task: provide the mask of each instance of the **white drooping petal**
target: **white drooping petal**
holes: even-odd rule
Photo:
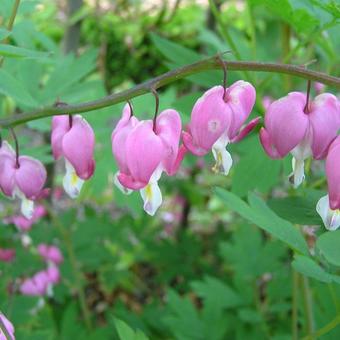
[[[293,182],[294,188],[296,188],[303,182],[305,178],[304,169],[304,160],[298,159],[297,159],[293,157],[292,160],[293,178]]]
[[[158,185],[158,181],[160,178],[163,170],[162,166],[159,166],[154,172],[150,179],[150,180],[147,186],[140,190],[140,193],[144,203],[144,209],[149,215],[154,216],[154,215],[162,203],[162,194],[160,189]]]
[[[227,144],[228,146],[229,140],[226,134],[224,134],[213,144],[212,149],[213,155],[216,162],[212,170],[217,173],[221,173],[227,176],[229,172],[233,162],[230,154],[226,149]]]
[[[149,215],[154,216],[154,215],[162,203],[162,194],[157,182],[153,183],[150,183],[144,188],[140,190],[141,196],[144,202],[144,209]]]
[[[34,209],[34,201],[32,200],[27,199],[23,193],[17,188],[16,186],[13,192],[13,197],[16,197],[20,199],[21,201],[21,212],[25,218],[30,219],[33,217]]]
[[[312,151],[311,147],[312,141],[311,131],[310,133],[309,129],[304,138],[291,152],[293,156],[292,162],[293,176],[293,180],[294,188],[296,188],[303,182],[305,177],[304,170],[304,161],[311,156],[312,156]]]
[[[64,189],[68,195],[72,198],[77,198],[80,193],[82,187],[84,183],[84,180],[83,180],[77,176],[76,172],[72,165],[66,160],[65,161],[65,165],[66,171],[65,175],[63,179],[63,185]]]
[[[132,193],[132,190],[129,189],[123,186],[118,179],[118,173],[120,172],[117,172],[114,176],[114,183],[119,190],[124,194],[128,195]]]
[[[338,209],[336,210],[332,210],[329,205],[329,197],[328,195],[321,197],[316,206],[316,210],[322,219],[325,226],[327,230],[333,231],[340,227],[340,210]]]

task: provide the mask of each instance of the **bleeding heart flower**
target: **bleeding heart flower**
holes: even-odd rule
[[[51,262],[58,265],[59,264],[62,262],[63,262],[63,256],[59,248],[53,245],[41,244],[39,244],[37,248],[38,252],[47,262]]]
[[[187,132],[183,132],[183,142],[186,148],[192,153],[198,156],[204,156],[212,150],[216,163],[213,170],[227,175],[232,165],[232,159],[230,153],[226,150],[226,146],[230,143],[239,141],[252,131],[259,121],[259,117],[253,120],[240,132],[241,128],[250,114],[255,102],[256,94],[254,87],[250,83],[243,81],[238,81],[226,89],[221,86],[216,86],[206,92],[194,105],[191,115],[191,120]]]
[[[29,219],[32,218],[34,210],[34,200],[38,198],[44,186],[47,176],[45,168],[41,162],[33,158],[26,156],[20,156],[17,158],[15,153],[7,142],[3,142],[0,153],[0,188],[5,195],[12,198],[18,197],[21,201],[21,211],[24,216]]]
[[[64,189],[71,198],[76,198],[79,194],[85,180],[87,180],[93,175],[95,167],[94,155],[95,137],[93,130],[86,120],[80,115],[76,115],[71,118],[67,115],[63,115],[59,116],[54,116],[52,122],[51,144],[54,157],[57,160],[64,156],[65,161],[66,173],[63,180]]]
[[[16,252],[15,249],[10,249],[0,248],[0,261],[6,262],[10,262],[14,260]]]
[[[4,223],[12,223],[19,229],[23,231],[29,231],[34,223],[35,223],[41,218],[47,214],[45,207],[42,205],[36,205],[34,209],[33,216],[29,219],[21,215],[16,215],[7,217],[4,219]]]
[[[340,161],[340,135],[332,143],[329,148],[328,154],[326,160],[326,173],[328,185],[328,194],[320,199],[317,204],[316,209],[323,221],[325,226],[328,230],[336,230],[340,225],[340,167],[339,169]]]
[[[333,94],[326,93],[319,95],[310,104],[306,109],[306,94],[299,92],[291,92],[285,97],[273,102],[269,107],[265,116],[265,127],[260,130],[260,140],[267,154],[272,158],[283,158],[290,152],[293,156],[293,160],[292,164],[294,177],[294,187],[300,186],[304,178],[304,162],[308,157],[312,156],[316,159],[322,159],[326,156],[329,145],[334,139],[340,126],[340,116],[337,98]]]
[[[144,210],[149,214],[153,216],[162,202],[162,197],[161,192],[158,186],[158,182],[164,170],[170,176],[176,172],[186,152],[185,148],[179,148],[179,142],[181,130],[181,120],[179,114],[174,110],[169,109],[162,112],[157,118],[154,126],[151,120],[137,122],[139,121],[133,116],[131,116],[129,105],[125,105],[122,117],[112,135],[112,146],[113,154],[117,160],[119,171],[117,178],[121,186],[126,189],[133,190],[140,190],[144,203]]]
[[[52,295],[53,285],[58,283],[60,280],[60,273],[58,267],[52,265],[45,270],[37,272],[33,277],[25,279],[21,284],[19,289],[21,293],[25,295],[38,296],[42,296],[46,295],[50,296]]]
[[[0,312],[0,322],[1,320],[0,327],[0,340],[15,340],[14,332],[15,332],[13,324],[6,318],[4,314]],[[5,327],[5,331],[7,332],[10,337],[10,339],[8,339],[5,335],[4,330],[1,328]]]

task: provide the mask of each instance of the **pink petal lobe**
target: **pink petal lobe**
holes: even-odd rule
[[[277,159],[282,158],[282,157],[275,148],[273,144],[272,143],[271,138],[269,134],[265,128],[261,128],[259,135],[260,141],[265,151],[268,155],[270,157],[274,159]]]
[[[168,175],[172,174],[178,156],[179,144],[182,126],[180,116],[177,111],[170,109],[164,111],[157,117],[156,124],[156,134],[160,137],[164,144],[165,148],[165,156],[162,161],[164,168]]]
[[[238,142],[245,138],[248,134],[252,132],[257,125],[261,119],[261,117],[257,117],[250,121],[245,127],[241,129],[237,135],[230,141],[233,143]]]
[[[126,142],[126,159],[129,170],[134,181],[142,183],[148,183],[152,175],[161,162],[165,155],[166,149],[160,137],[155,134],[153,130],[153,125],[152,121],[142,121],[134,128],[128,136]]]
[[[62,142],[62,148],[64,157],[69,161],[75,170],[78,177],[84,180],[89,179],[93,174],[95,167],[94,154],[95,140],[95,136],[93,130],[86,120],[79,115],[73,116],[73,121],[71,129],[64,135]]]
[[[338,107],[338,102],[337,98],[333,95],[328,93],[324,93],[316,97],[312,103],[310,112],[308,116],[310,120],[313,132],[313,138],[312,147],[313,155],[315,159],[322,159],[326,157],[327,151],[330,144],[337,135],[337,133],[340,127],[340,113]]]
[[[328,187],[330,207],[334,210],[336,209],[340,209],[340,166],[339,168],[340,160],[340,137],[337,137],[330,146],[326,160],[326,171]]]
[[[63,138],[65,135],[70,129],[69,116],[67,115],[60,115],[58,116],[54,116],[52,119],[52,124],[51,143],[53,155],[55,160],[59,159],[63,154],[62,143]]]
[[[15,172],[15,181],[16,185],[20,191],[24,194],[26,198],[31,199],[35,199],[39,194],[43,188],[47,177],[46,170],[41,162],[33,158],[26,156],[19,156],[19,162],[20,166]]]
[[[303,112],[306,100],[306,95],[299,92],[291,92],[285,97],[273,102],[269,107],[265,115],[265,126],[267,131],[270,136],[273,145],[277,150],[279,154],[283,157],[291,151],[304,137],[309,124],[308,116]]]

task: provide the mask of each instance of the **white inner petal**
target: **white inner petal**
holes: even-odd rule
[[[17,188],[19,187],[15,187],[13,191],[13,197],[16,197],[20,199],[21,201],[21,212],[25,218],[30,219],[33,217],[34,209],[34,201],[32,200],[27,199],[23,193]]]
[[[339,209],[333,210],[330,208],[329,203],[329,199],[328,195],[321,197],[316,206],[316,210],[317,212],[321,217],[325,226],[327,230],[333,231],[340,227],[340,211]]]
[[[228,146],[229,140],[226,134],[224,134],[213,144],[212,149],[213,155],[216,162],[212,170],[217,173],[221,173],[227,176],[229,172],[233,162],[230,154],[226,149],[227,144]]]
[[[132,193],[132,190],[129,189],[123,186],[118,179],[118,173],[120,172],[117,172],[114,176],[114,183],[119,190],[124,194],[128,195]]]
[[[304,138],[291,152],[293,156],[292,163],[293,175],[294,179],[293,184],[294,182],[294,187],[297,188],[303,181],[305,177],[304,170],[304,161],[311,156],[312,156],[312,151],[311,147],[312,141],[312,136],[309,128]]]
[[[63,179],[63,185],[64,189],[69,196],[74,199],[78,197],[80,193],[82,187],[84,183],[84,180],[83,180],[77,176],[76,172],[72,165],[66,160],[65,161],[65,167],[66,171],[65,175]]]
[[[157,182],[150,182],[147,186],[140,190],[140,193],[142,198],[144,202],[144,209],[149,215],[154,216],[154,215],[162,203],[162,194]]]
[[[153,173],[147,186],[140,190],[140,193],[142,198],[144,202],[144,209],[149,215],[154,216],[154,215],[162,203],[162,194],[160,189],[158,185],[158,181],[160,178],[163,170],[163,166],[160,164]]]

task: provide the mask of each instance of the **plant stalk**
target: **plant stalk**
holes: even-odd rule
[[[6,128],[24,123],[30,121],[55,115],[68,114],[73,114],[91,111],[110,106],[150,92],[152,88],[156,90],[177,80],[182,79],[191,75],[202,72],[215,69],[221,69],[221,63],[217,56],[213,56],[194,63],[177,68],[122,92],[115,93],[93,101],[78,104],[66,105],[61,107],[51,106],[41,108],[31,112],[24,113],[0,120],[0,127]],[[304,67],[287,64],[265,63],[259,62],[237,61],[223,61],[229,71],[234,70],[246,70],[260,72],[266,72],[287,74],[303,78],[308,80],[317,81],[334,87],[340,90],[340,78],[328,75],[323,73],[305,69]]]

